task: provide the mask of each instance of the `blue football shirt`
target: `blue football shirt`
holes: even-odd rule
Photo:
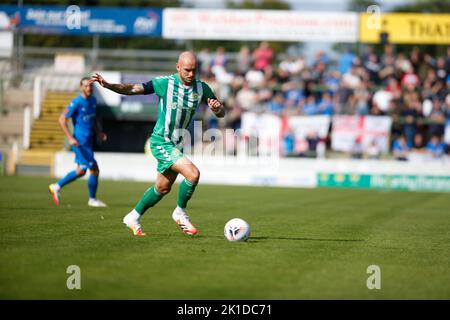
[[[73,123],[74,129],[74,138],[82,145],[92,145],[93,141],[95,124],[96,104],[96,100],[93,95],[86,99],[81,95],[73,99],[67,108],[65,112],[65,116],[67,119],[71,118]]]

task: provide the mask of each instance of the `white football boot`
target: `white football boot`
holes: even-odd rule
[[[183,233],[193,236],[197,234],[197,230],[194,225],[190,222],[189,216],[187,214],[185,210],[177,206],[173,212],[172,217],[173,219],[181,229]]]
[[[50,184],[48,188],[50,193],[51,193],[52,197],[53,200],[56,205],[59,205],[60,201],[61,191],[61,187],[56,183],[52,184]]]
[[[88,204],[88,206],[93,207],[107,207],[107,205],[105,203],[98,199],[89,199]]]
[[[140,218],[141,216],[134,210],[131,211],[131,212],[126,215],[123,219],[123,223],[129,228],[130,228],[135,236],[146,236],[146,233],[143,232],[141,226],[140,222]]]

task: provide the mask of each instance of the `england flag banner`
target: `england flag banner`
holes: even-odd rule
[[[374,143],[382,153],[387,153],[389,150],[389,140],[392,121],[390,117],[384,116],[353,116],[342,115],[333,117],[332,132],[331,136],[332,142],[332,149],[336,151],[350,152],[356,144],[362,144],[364,151],[370,145]]]
[[[298,152],[304,152],[307,148],[307,138],[315,136],[322,140],[327,137],[331,121],[330,116],[322,115],[316,116],[294,116],[287,118],[287,124],[284,128],[283,136],[288,130],[293,132],[295,137],[295,150]]]

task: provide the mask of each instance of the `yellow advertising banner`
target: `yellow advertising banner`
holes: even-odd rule
[[[375,13],[371,14],[365,13],[360,15],[360,42],[367,43],[380,43],[380,34],[387,33],[389,38],[389,43],[400,44],[450,44],[450,14],[432,14],[400,13],[379,14]]]

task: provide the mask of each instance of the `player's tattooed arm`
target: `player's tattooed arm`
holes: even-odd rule
[[[144,94],[144,88],[142,84],[121,84],[123,83],[116,84],[112,84],[107,82],[100,74],[96,73],[91,77],[91,81],[93,82],[97,82],[103,87],[113,91],[120,94],[127,95],[131,95]]]

